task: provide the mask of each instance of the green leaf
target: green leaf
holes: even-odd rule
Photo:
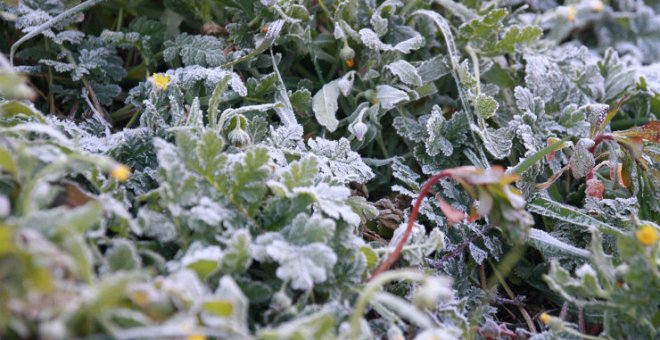
[[[534,228],[530,228],[528,243],[548,257],[565,256],[573,257],[577,258],[588,259],[590,255],[587,250],[578,248],[562,241],[556,238],[542,230]]]
[[[213,300],[209,301],[202,302],[202,309],[206,312],[222,317],[227,317],[232,315],[234,311],[234,306],[232,302],[224,300]]]
[[[250,253],[251,243],[251,236],[247,230],[238,230],[233,233],[231,238],[227,243],[222,261],[222,267],[224,272],[235,273],[246,271],[252,263],[252,258]]]
[[[481,118],[486,119],[491,118],[495,113],[498,109],[499,105],[495,99],[491,97],[486,95],[481,94],[476,97],[475,109]]]
[[[295,161],[291,163],[288,170],[282,174],[283,183],[289,190],[293,190],[296,187],[302,187],[313,186],[315,177],[318,173],[318,162],[316,157],[312,156],[307,156],[299,161]]]
[[[385,66],[385,68],[391,71],[395,75],[404,83],[414,86],[422,86],[422,79],[418,73],[416,68],[405,60],[399,60],[395,62]]]
[[[211,179],[221,185],[222,181],[218,181],[216,177],[222,176],[227,162],[226,156],[222,153],[225,143],[216,130],[207,130],[201,137],[195,149],[198,163],[196,164],[196,170],[203,176],[208,179]]]
[[[522,27],[517,25],[513,25],[507,28],[502,38],[496,43],[486,48],[484,52],[490,55],[495,55],[513,53],[517,44],[528,44],[537,41],[541,36],[543,32],[542,28],[538,26],[527,25]]]
[[[280,325],[276,328],[270,328],[262,329],[258,334],[258,339],[263,340],[310,339],[336,339],[335,330],[336,322],[332,312],[324,310],[313,314],[288,321]]]
[[[162,54],[166,62],[173,62],[176,57],[180,55],[182,63],[187,66],[196,65],[206,67],[215,67],[220,66],[226,62],[223,51],[225,47],[224,43],[219,39],[212,36],[200,35],[190,35],[184,33],[176,37],[174,41],[165,42],[164,46],[166,47]]]
[[[11,174],[15,177],[17,176],[17,169],[16,164],[13,158],[11,153],[9,151],[2,147],[0,147],[0,169],[1,169]]]
[[[543,198],[537,198],[527,205],[527,209],[531,212],[566,222],[588,229],[594,227],[605,233],[615,235],[621,234],[621,231],[617,228],[583,213],[576,208],[547,199]]]
[[[222,263],[223,253],[219,246],[204,246],[200,243],[194,243],[188,250],[181,260],[181,265],[194,271],[200,279],[205,279],[219,269]]]
[[[271,171],[268,165],[270,157],[266,148],[259,147],[250,150],[245,153],[242,162],[235,162],[232,169],[231,188],[231,194],[236,199],[241,199],[249,203],[257,203],[265,196],[268,190],[265,182],[270,176]]]
[[[561,150],[564,146],[566,141],[570,139],[570,137],[566,137],[558,141],[537,152],[533,155],[526,158],[515,166],[511,168],[506,172],[517,175],[522,175],[527,170],[531,167],[537,162],[542,160],[546,156],[551,153]]]
[[[311,216],[301,213],[296,216],[291,223],[291,225],[282,230],[282,233],[290,243],[298,245],[303,245],[318,242],[327,244],[334,235],[336,226],[333,220],[324,218],[317,214]]]
[[[105,265],[110,272],[114,272],[122,270],[133,270],[141,267],[141,259],[138,254],[138,252],[134,244],[128,240],[124,239],[115,239],[111,248],[109,248],[105,255]]]
[[[33,119],[41,123],[47,124],[43,115],[37,110],[33,107],[22,103],[18,101],[6,101],[4,102],[0,102],[0,115],[3,120],[2,125],[6,127],[6,121],[10,119],[18,118],[27,120],[29,119]]]

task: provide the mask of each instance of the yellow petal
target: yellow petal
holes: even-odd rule
[[[155,87],[161,90],[166,90],[170,82],[170,78],[167,74],[157,73],[152,76],[152,82]]]
[[[113,166],[111,170],[110,171],[110,176],[115,179],[121,182],[127,181],[131,174],[131,169],[127,166],[122,164],[118,164],[118,165]]]
[[[652,246],[657,242],[659,237],[656,229],[650,225],[643,225],[635,234],[639,242],[644,246]]]

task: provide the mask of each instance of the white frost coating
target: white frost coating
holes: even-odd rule
[[[198,205],[191,209],[191,214],[194,218],[199,220],[210,226],[215,226],[219,225],[225,216],[221,213],[226,213],[225,209],[217,203],[213,201],[207,197],[202,197]]]
[[[470,253],[472,257],[478,264],[482,264],[484,260],[488,257],[488,253],[473,243],[470,243],[469,246]]]
[[[162,280],[161,290],[163,291],[182,298],[188,302],[193,303],[201,299],[209,293],[205,285],[201,283],[196,274],[192,270],[184,269],[174,273]]]
[[[417,69],[413,65],[408,62],[404,60],[399,60],[397,61],[385,66],[385,68],[391,71],[395,75],[403,82],[409,85],[418,86],[422,86],[422,79],[418,73]]]
[[[339,122],[335,116],[338,106],[337,100],[338,100],[340,93],[337,79],[324,85],[314,96],[312,100],[312,107],[317,121],[331,132],[335,131]]]
[[[452,155],[454,150],[453,144],[447,139],[443,133],[445,129],[442,128],[447,122],[438,106],[434,106],[431,113],[431,117],[427,120],[426,128],[429,138],[425,140],[426,153],[430,156],[436,156],[441,153],[448,157]]]
[[[222,259],[223,255],[221,248],[218,246],[214,246],[202,247],[200,243],[196,243],[191,246],[184,257],[181,260],[181,266],[187,267],[193,264],[197,263],[201,261],[210,262],[214,262],[219,265]]]
[[[411,38],[400,42],[393,46],[393,45],[384,43],[380,40],[378,34],[370,29],[366,28],[359,31],[360,39],[364,45],[373,50],[384,51],[396,51],[407,54],[414,50],[421,48],[424,43],[424,39],[418,32],[414,32]]]
[[[575,247],[556,238],[544,231],[534,228],[530,228],[529,233],[529,243],[544,254],[555,255],[567,255],[580,258],[589,258],[589,251]]]
[[[339,186],[332,186],[326,183],[320,183],[313,187],[300,187],[292,189],[294,194],[307,194],[315,198],[318,208],[326,215],[336,219],[340,218],[352,225],[356,226],[361,223],[360,217],[354,212],[350,206],[344,203],[350,196],[350,191],[347,187]]]
[[[233,72],[231,74],[231,78],[230,85],[234,91],[236,91],[239,95],[243,97],[247,95],[247,89],[245,85],[239,75]]]
[[[444,241],[445,235],[440,229],[434,228],[427,236],[423,226],[416,223],[413,226],[412,232],[402,252],[403,258],[411,265],[421,265],[423,262],[425,257],[436,251],[444,249],[445,245]],[[389,244],[388,248],[394,249],[401,240],[405,231],[407,224],[403,222],[394,232]]]
[[[171,81],[179,84],[183,87],[192,87],[198,82],[203,82],[209,93],[212,93],[216,85],[224,79],[228,75],[232,76],[229,84],[233,90],[242,96],[247,95],[247,89],[238,75],[221,67],[207,68],[197,65],[193,65],[166,71],[168,72],[165,73],[171,77]]]
[[[328,273],[334,266],[337,261],[337,256],[331,248],[324,244],[317,242],[302,246],[290,245],[280,233],[269,232],[258,236],[252,248],[252,256],[258,261],[263,262],[271,260],[277,262],[279,266],[276,272],[277,277],[284,281],[290,281],[291,287],[300,290],[308,290],[313,288],[314,284],[323,282],[327,279]]]
[[[347,139],[343,138],[337,141],[333,141],[320,138],[308,140],[309,150],[318,157],[321,178],[344,184],[351,182],[365,183],[375,176],[371,168],[364,163],[360,155],[351,149],[350,143]]]
[[[356,73],[355,71],[351,71],[347,73],[344,76],[339,79],[337,84],[341,94],[344,96],[348,96],[353,86],[354,81],[354,77]]]
[[[583,264],[583,265],[578,268],[575,272],[576,276],[580,278],[587,276],[597,277],[597,273],[596,272],[590,264],[586,263]]]
[[[274,56],[271,50],[271,59],[273,63],[273,68],[277,76],[280,83],[279,90],[275,95],[275,99],[283,103],[283,106],[277,107],[276,106],[275,110],[279,117],[283,125],[288,127],[295,126],[299,125],[295,116],[291,102],[284,82],[282,78],[276,63]]]
[[[393,108],[399,103],[406,101],[410,99],[407,93],[403,91],[389,85],[378,85],[376,89],[377,93],[377,97],[382,108],[389,110]]]
[[[430,10],[417,10],[411,15],[416,15],[420,14],[429,17],[438,27],[442,33],[447,47],[451,68],[451,73],[455,81],[461,101],[463,109],[470,114],[471,117],[475,117],[474,116],[469,98],[458,74],[460,58],[451,29],[447,21],[442,16],[435,12]],[[487,164],[489,163],[482,149],[479,147],[478,151],[482,163]],[[476,139],[473,132],[471,134],[476,144]],[[488,142],[484,140],[484,144],[488,144]]]

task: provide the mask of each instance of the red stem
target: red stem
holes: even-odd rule
[[[446,170],[444,170],[439,173],[428,180],[421,189],[415,202],[409,218],[406,230],[404,232],[403,236],[397,245],[395,249],[383,263],[374,271],[369,279],[369,281],[376,277],[376,276],[390,268],[398,259],[412,231],[413,226],[417,219],[420,207],[423,200],[432,187],[444,178],[450,176],[450,173]]]
[[[614,140],[614,136],[612,134],[608,133],[601,133],[596,136],[593,140],[595,144],[588,151],[592,153],[593,154],[595,153],[596,149],[603,141],[608,140]]]

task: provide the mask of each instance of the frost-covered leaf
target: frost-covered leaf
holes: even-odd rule
[[[416,68],[405,60],[399,60],[384,67],[388,69],[395,75],[403,82],[409,85],[418,86],[422,86],[422,79],[418,73]]]
[[[350,195],[350,192],[347,188],[339,186],[331,186],[326,183],[321,183],[313,187],[304,188],[304,187],[295,188],[294,193],[298,195],[303,194],[311,196],[317,204],[319,209],[325,214],[335,219],[342,219],[350,224],[355,226],[359,225],[361,221],[360,216],[356,214],[346,202]]]
[[[589,258],[589,253],[587,250],[581,249],[562,241],[543,231],[538,229],[532,228],[530,231],[529,244],[530,244],[546,256],[561,256],[559,255],[583,258]]]
[[[575,178],[581,178],[587,175],[592,170],[595,165],[595,160],[593,154],[588,150],[595,144],[593,140],[587,138],[583,138],[578,141],[575,146],[574,152],[569,162],[572,173]]]
[[[592,227],[596,227],[601,231],[607,233],[620,233],[619,229],[607,223],[594,218],[582,212],[578,209],[574,207],[556,202],[548,199],[538,198],[528,204],[527,209],[532,212],[548,217],[567,222],[581,227],[587,229]]]
[[[204,279],[210,275],[218,269],[222,263],[223,254],[221,248],[217,246],[205,246],[200,243],[197,243],[192,245],[181,259],[181,265],[186,268],[193,270],[201,279]]]
[[[316,155],[320,169],[320,175],[325,178],[344,183],[354,182],[365,183],[374,177],[373,171],[365,164],[360,155],[351,150],[349,141],[343,138],[338,141],[332,141],[320,138],[308,141],[308,145],[311,152]]]
[[[180,57],[182,62],[186,66],[198,65],[204,67],[218,67],[226,62],[224,57],[223,50],[226,46],[221,40],[212,36],[194,35],[190,35],[183,33],[176,37],[174,41],[168,41],[164,43],[165,49],[163,52],[163,56],[166,61],[171,62],[177,57]]]
[[[323,243],[327,243],[334,234],[335,228],[335,224],[333,220],[324,218],[316,214],[309,217],[307,214],[301,213],[294,218],[291,225],[282,230],[282,233],[289,242],[296,245],[302,245],[316,242]]]
[[[416,142],[421,142],[425,140],[426,133],[426,127],[420,123],[415,119],[403,116],[398,116],[394,118],[393,125],[399,135],[409,140]]]
[[[388,85],[378,85],[376,89],[377,93],[376,95],[379,101],[379,104],[385,109],[391,109],[401,102],[408,101],[409,97],[407,93],[392,86]]]
[[[250,252],[252,238],[247,230],[237,230],[232,235],[231,239],[228,240],[222,259],[222,270],[231,273],[241,272],[247,270],[252,262],[252,258]]]
[[[142,263],[141,259],[134,244],[128,240],[124,239],[114,239],[111,248],[109,248],[105,255],[105,262],[106,270],[113,272],[121,270],[132,270],[140,268]]]
[[[377,33],[370,29],[364,28],[359,31],[360,38],[363,44],[369,48],[374,50],[387,51],[397,51],[406,54],[410,53],[412,50],[416,50],[422,47],[425,39],[418,33],[414,31],[408,39],[399,42],[394,45],[383,43],[380,39]]]
[[[450,73],[450,67],[448,66],[444,56],[439,55],[428,60],[423,61],[417,68],[417,72],[421,79],[423,83],[434,81]]]
[[[501,159],[508,156],[510,154],[512,146],[512,141],[510,131],[506,128],[493,129],[493,128],[488,127],[482,130],[477,130],[477,132],[481,137],[483,141],[485,147],[492,156],[497,159]]]
[[[482,94],[477,96],[475,100],[476,101],[475,105],[475,109],[477,113],[481,118],[486,119],[491,118],[495,113],[498,109],[499,105],[495,99],[486,95]]]
[[[318,172],[318,162],[315,156],[308,156],[298,161],[295,161],[290,164],[289,169],[282,174],[283,182],[290,191],[296,187],[302,187],[314,185],[314,180]]]
[[[257,254],[256,260],[261,261],[269,259],[278,263],[279,265],[276,272],[277,277],[285,281],[289,281],[292,288],[300,290],[309,290],[317,283],[321,283],[327,280],[329,272],[337,261],[337,256],[330,247],[320,243],[313,243],[301,246],[295,246],[285,241],[281,235],[272,233],[267,233],[256,238],[255,243]]]
[[[267,192],[267,188],[265,182],[269,177],[271,172],[268,166],[270,158],[267,149],[263,148],[256,148],[246,152],[242,162],[234,162],[232,170],[232,177],[231,192],[234,197],[239,197],[249,203],[257,203]]]
[[[415,225],[413,231],[406,244],[402,253],[405,260],[411,265],[419,265],[424,262],[424,258],[437,251],[444,249],[445,245],[444,237],[445,237],[444,233],[437,228],[434,228],[427,236],[423,227],[419,225]],[[403,224],[395,230],[391,240],[390,241],[390,247],[396,246],[400,241],[406,228],[406,224]]]
[[[326,84],[313,96],[312,105],[318,123],[325,127],[331,132],[336,130],[339,122],[335,116],[338,106],[337,101],[339,97],[340,91],[337,80]]]
[[[488,258],[488,253],[473,243],[470,243],[469,246],[470,254],[477,264],[482,264],[484,260]]]

